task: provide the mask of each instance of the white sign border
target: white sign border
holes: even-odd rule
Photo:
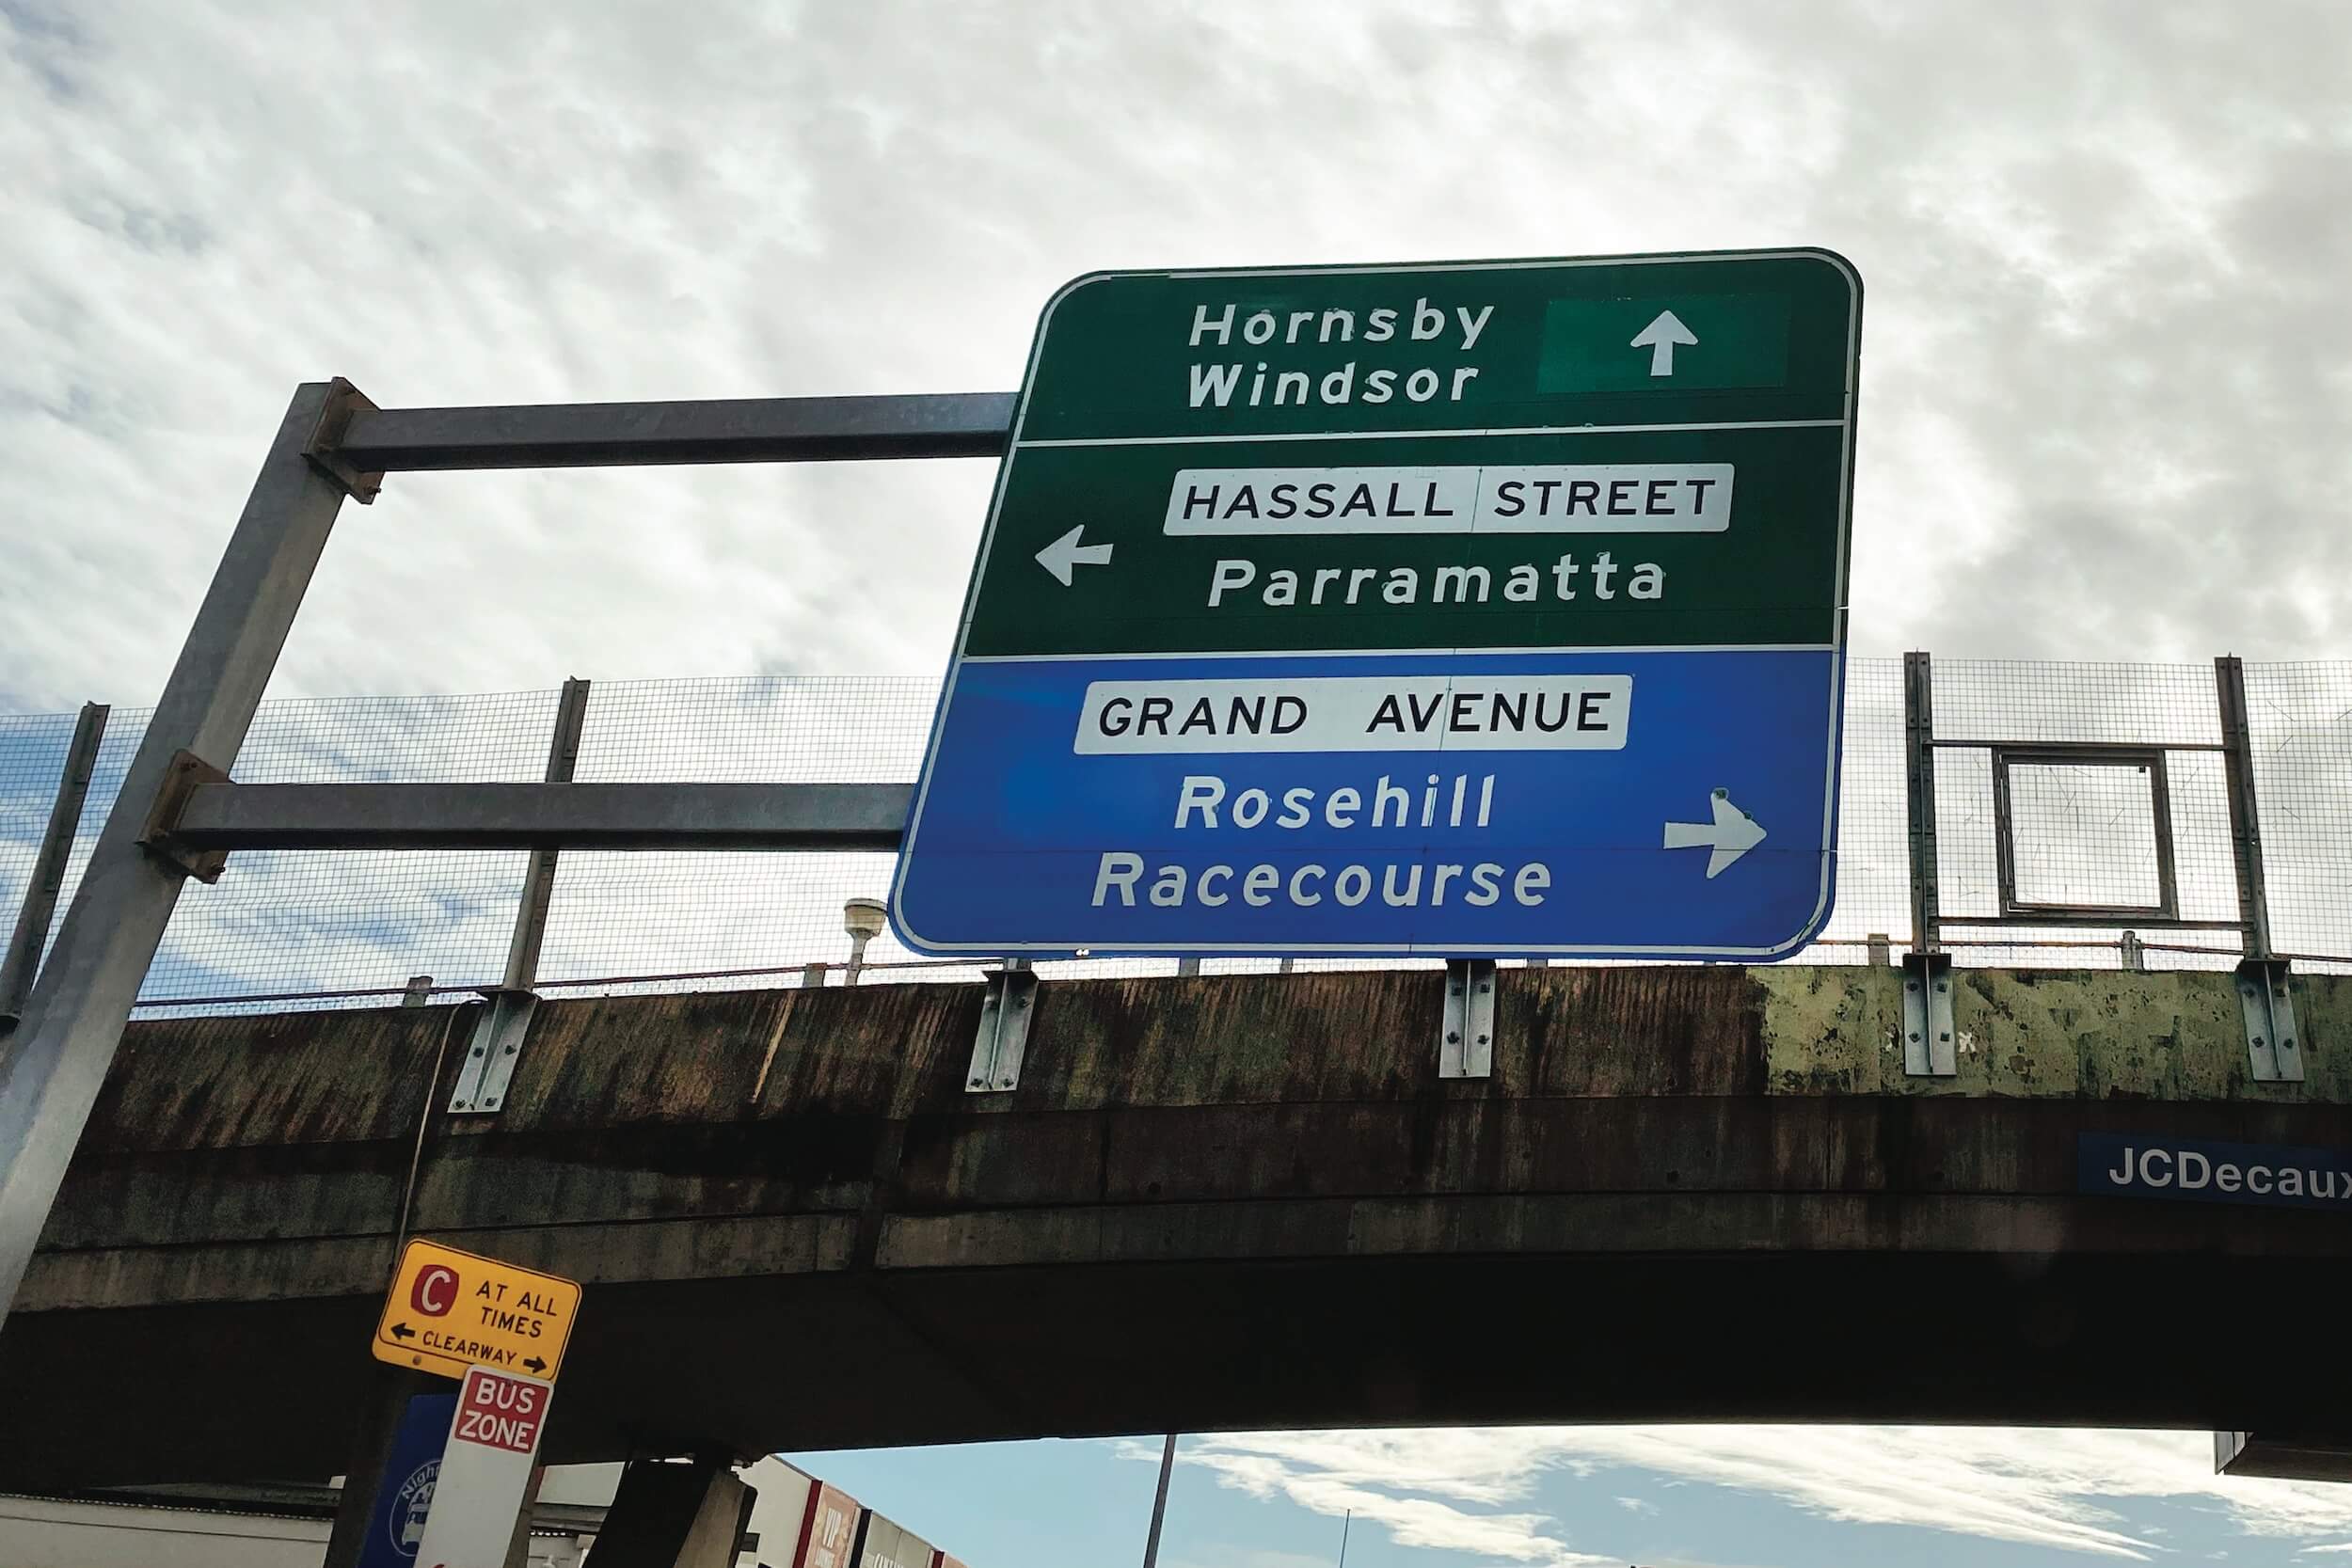
[[[895,929],[911,948],[933,955],[1090,957],[1252,956],[1437,958],[1469,953],[1455,944],[1283,942],[1146,942],[1131,945],[1087,941],[954,943],[934,942],[914,931],[903,913],[906,871],[916,843],[947,717],[966,657],[966,646],[1015,456],[1023,446],[1174,445],[1207,439],[1266,440],[1360,439],[1379,436],[1506,434],[1502,431],[1310,433],[1223,437],[1105,437],[1028,442],[1022,437],[1037,372],[1055,311],[1071,294],[1094,282],[1132,278],[1190,279],[1501,271],[1804,260],[1827,263],[1848,281],[1850,300],[1841,417],[1836,420],[1724,421],[1706,425],[1578,426],[1575,433],[1603,434],[1629,430],[1837,425],[1842,430],[1835,573],[1840,605],[1835,612],[1829,683],[1821,866],[1817,905],[1795,935],[1766,947],[1605,943],[1480,943],[1473,957],[1699,958],[1708,959],[1773,959],[1811,943],[1829,918],[1834,894],[1840,744],[1848,619],[1843,602],[1848,586],[1862,281],[1850,261],[1824,247],[1480,261],[1256,267],[1238,269],[1134,269],[1090,272],[1071,280],[1053,295],[1041,312],[957,628],[955,646],[928,737],[923,765],[893,873],[889,911]],[[1231,658],[1317,657],[1292,650],[1231,650],[1164,657]],[[1683,646],[1686,652],[1755,652],[1756,644]],[[1147,655],[1041,655],[1066,660],[1126,660]],[[1397,657],[1395,649],[1352,649],[1337,657]],[[1596,652],[1668,651],[1618,645]],[[1026,661],[1033,656],[993,656],[987,661]],[[1496,655],[1565,650],[1496,649]]]

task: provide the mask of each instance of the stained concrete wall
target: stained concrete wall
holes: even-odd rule
[[[2253,1388],[2219,1350],[2169,1325],[2232,1318],[2249,1291],[2320,1299],[2352,1285],[2352,1251],[2335,1213],[2088,1198],[2075,1191],[2075,1140],[2086,1132],[2352,1148],[2352,981],[2298,980],[2308,1083],[2252,1083],[2232,975],[1961,973],[1959,1079],[1914,1082],[1900,1073],[1899,975],[1892,970],[1628,967],[1504,971],[1491,1079],[1437,1078],[1442,976],[1428,971],[1075,981],[1042,988],[1021,1085],[1005,1095],[964,1092],[980,994],[966,985],[551,1000],[540,1008],[500,1115],[445,1114],[471,1009],[398,1009],[143,1023],[132,1029],[0,1347],[0,1402],[72,1399],[58,1368],[89,1368],[146,1424],[148,1463],[299,1452],[366,1370],[364,1343],[401,1227],[585,1281],[589,1294],[548,1442],[567,1461],[738,1443],[743,1451],[989,1436],[1328,1421],[1875,1414],[1889,1418],[2183,1419],[2216,1427],[2287,1429],[2328,1391],[2310,1377]],[[1609,1304],[1540,1380],[1504,1360],[1471,1365],[1416,1324],[1461,1318],[1522,1346]],[[298,1364],[276,1435],[236,1410],[241,1374]],[[87,1454],[0,1436],[0,1464],[69,1470]],[[2138,1368],[2083,1354],[2131,1346]]]

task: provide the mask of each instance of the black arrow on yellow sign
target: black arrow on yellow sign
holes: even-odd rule
[[[403,1340],[415,1337],[416,1331],[410,1328],[404,1323],[394,1323],[389,1332],[394,1338]]]
[[[543,1373],[548,1364],[541,1358],[535,1355],[524,1361],[522,1365],[535,1375]]]

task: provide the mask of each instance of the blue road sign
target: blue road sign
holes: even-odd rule
[[[1244,273],[1101,275],[1065,288],[1044,312],[904,844],[891,913],[908,944],[932,953],[1785,957],[1821,928],[1832,903],[1859,282],[1836,257],[1791,253]]]
[[[418,1547],[431,1505],[456,1400],[455,1394],[412,1395],[403,1412],[377,1491],[376,1500],[358,1560],[360,1568],[415,1568]]]

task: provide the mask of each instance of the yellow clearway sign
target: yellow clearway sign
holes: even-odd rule
[[[480,1366],[551,1381],[556,1377],[583,1293],[579,1283],[415,1238],[405,1246],[370,1348],[377,1360],[462,1379],[469,1367]]]

